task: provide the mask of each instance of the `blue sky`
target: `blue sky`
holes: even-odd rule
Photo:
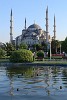
[[[0,42],[9,42],[10,34],[9,36],[10,30],[10,12],[12,7],[13,13],[13,37],[15,38],[17,36],[22,34],[22,30],[24,27],[24,21],[26,16],[27,22],[27,27],[35,22],[36,24],[40,25],[43,30],[45,30],[45,22],[46,24],[45,20],[46,14],[45,14],[47,6],[48,6],[49,14],[49,33],[52,37],[53,35],[53,25],[54,15],[55,13],[56,21],[56,32],[57,30],[56,35],[58,40],[64,40],[67,35],[67,0],[0,0]]]

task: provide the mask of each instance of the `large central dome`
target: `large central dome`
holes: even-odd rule
[[[33,29],[31,28],[36,29],[41,29],[41,27],[40,26],[36,24],[33,24],[29,26],[28,29]]]

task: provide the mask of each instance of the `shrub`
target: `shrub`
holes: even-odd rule
[[[37,52],[37,58],[44,58],[44,52],[41,50]]]
[[[32,52],[28,50],[22,49],[23,50],[19,50],[13,51],[10,57],[10,61],[13,62],[19,62],[17,63],[22,62],[32,62],[33,60],[33,56]]]
[[[5,50],[4,50],[0,48],[0,58],[4,57],[6,54]]]

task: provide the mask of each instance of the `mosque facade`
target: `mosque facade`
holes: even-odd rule
[[[41,44],[41,42],[45,41],[46,43],[46,32],[43,30],[42,30],[40,26],[34,23],[35,24],[30,25],[26,30],[26,28],[22,30],[22,35],[16,37],[16,44],[19,45],[22,43],[26,44],[30,46],[32,46],[34,44]]]

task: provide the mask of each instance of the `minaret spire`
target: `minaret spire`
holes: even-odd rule
[[[56,25],[55,18],[55,14],[54,17],[54,32],[53,30],[54,34],[54,40],[56,40]]]
[[[11,17],[12,15],[12,8],[11,10]]]
[[[12,16],[13,18],[12,14],[12,10],[11,8],[10,20],[10,43],[12,43],[13,39],[13,19]]]
[[[48,35],[48,7],[47,5],[46,14],[46,42],[48,43],[49,42]]]
[[[25,19],[25,30],[26,28],[26,17]]]

